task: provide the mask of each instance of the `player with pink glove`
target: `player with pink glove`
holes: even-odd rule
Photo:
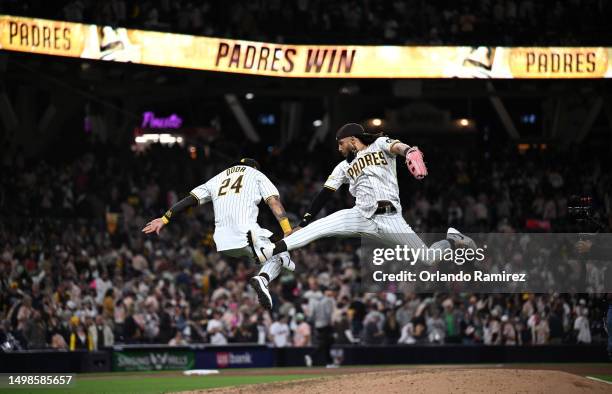
[[[367,134],[360,124],[350,123],[339,128],[336,136],[339,152],[346,158],[336,166],[300,223],[293,233],[275,244],[262,242],[249,235],[249,242],[253,253],[260,261],[264,261],[273,255],[298,248],[320,238],[335,236],[342,237],[352,237],[363,236],[375,239],[390,246],[405,245],[415,249],[424,248],[423,263],[432,264],[449,249],[460,248],[477,249],[474,241],[453,228],[448,229],[446,239],[433,243],[430,249],[438,249],[442,252],[427,253],[427,247],[421,239],[406,222],[402,215],[396,169],[396,156],[404,156],[408,169],[416,179],[422,179],[428,174],[421,150],[380,134]],[[344,184],[348,184],[350,193],[356,198],[354,208],[340,210],[324,218],[311,222],[334,192]]]

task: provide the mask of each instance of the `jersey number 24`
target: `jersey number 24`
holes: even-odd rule
[[[233,190],[236,194],[240,193],[242,186],[243,175],[241,175],[233,182],[231,186],[229,186],[232,179],[230,178],[226,178],[221,184],[218,192],[218,196],[223,196],[229,193],[228,187]]]

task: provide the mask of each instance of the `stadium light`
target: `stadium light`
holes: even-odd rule
[[[378,118],[375,118],[371,120],[372,125],[376,127],[378,127],[382,125],[382,120]]]
[[[175,143],[179,143],[179,144],[183,142],[183,137],[173,135],[168,133],[158,134],[153,133],[151,134],[145,134],[135,137],[135,143],[140,144],[157,143],[166,144],[170,145]]]
[[[323,123],[322,120],[318,119],[317,119],[313,121],[313,126],[316,127],[320,127],[322,124]]]
[[[254,94],[250,92],[245,94],[245,98],[248,100],[252,100],[254,98]]]
[[[460,119],[459,118],[459,122],[460,126],[465,127],[469,126],[470,122],[468,119],[464,118]]]

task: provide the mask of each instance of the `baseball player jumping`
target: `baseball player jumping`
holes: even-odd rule
[[[320,238],[337,236],[342,237],[365,236],[382,242],[388,245],[408,245],[412,248],[423,248],[422,262],[432,264],[438,261],[446,250],[457,248],[476,248],[474,241],[453,228],[449,228],[445,240],[437,241],[428,248],[421,239],[404,220],[400,203],[396,167],[396,155],[404,156],[409,170],[416,179],[423,179],[428,173],[420,150],[384,136],[368,134],[360,124],[350,123],[339,128],[336,137],[339,151],[347,159],[336,166],[300,223],[290,235],[275,244],[265,239],[259,239],[252,233],[248,233],[249,241],[253,254],[262,262],[277,254],[296,249]],[[354,208],[340,210],[326,217],[312,222],[314,218],[336,190],[344,183],[348,183],[350,192],[355,198]],[[427,251],[433,249],[433,254]]]
[[[263,229],[256,222],[259,210],[258,203],[264,199],[277,219],[285,235],[290,234],[292,230],[279,196],[278,190],[266,176],[259,170],[260,166],[254,159],[243,158],[238,163],[221,172],[205,183],[193,189],[188,196],[175,204],[161,217],[153,220],[146,225],[142,231],[147,234],[154,232],[158,234],[163,227],[169,223],[174,215],[194,206],[212,201],[215,220],[215,231],[213,237],[219,252],[232,257],[253,257],[247,242],[247,232],[260,243],[266,240],[270,243],[269,238],[272,234],[269,230]],[[257,293],[260,305],[272,310],[272,298],[268,289],[269,283],[277,277],[283,267],[291,271],[296,268],[288,253],[284,252],[261,261],[263,265],[258,274],[250,279],[249,283]]]

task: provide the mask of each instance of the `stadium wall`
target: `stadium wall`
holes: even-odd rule
[[[72,352],[52,351],[23,351],[8,353],[0,353],[0,373],[33,372],[79,373],[90,372],[170,370],[266,367],[304,366],[304,355],[312,352],[315,348],[274,348],[258,345],[242,345],[220,347],[200,345],[185,347],[153,346],[129,346],[95,352],[79,351]],[[341,358],[344,365],[424,364],[505,363],[528,362],[541,363],[560,362],[585,362],[594,363],[607,361],[607,355],[604,347],[595,345],[591,346],[577,345],[557,345],[516,347],[508,346],[447,346],[336,346],[333,351],[336,356]]]

